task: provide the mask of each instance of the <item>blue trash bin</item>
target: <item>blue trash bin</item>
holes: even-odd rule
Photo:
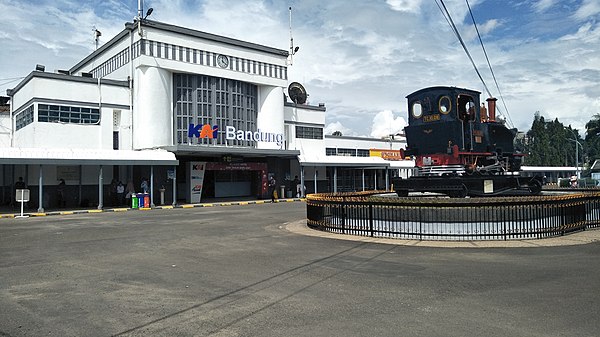
[[[135,195],[138,200],[138,207],[141,208],[146,207],[144,203],[144,195],[143,193],[139,193]]]

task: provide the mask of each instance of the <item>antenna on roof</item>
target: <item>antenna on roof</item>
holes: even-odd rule
[[[293,39],[292,34],[292,7],[289,7],[289,19],[290,39],[290,49],[289,56],[288,65],[292,65],[293,63],[293,55],[299,50],[299,46],[294,47]]]
[[[138,0],[138,13],[136,17],[134,18],[138,23],[138,33],[141,37],[142,35],[141,22],[145,20],[148,16],[152,14],[153,10],[153,8],[149,8],[144,16],[143,6],[144,4],[144,0]]]
[[[99,42],[99,38],[102,34],[94,25],[93,27],[94,36],[95,44],[95,50],[99,49],[98,48]]]

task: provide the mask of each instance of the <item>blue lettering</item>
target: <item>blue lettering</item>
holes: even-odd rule
[[[200,133],[201,125],[198,125],[194,126],[194,124],[189,124],[188,131],[188,137],[191,137],[189,138],[196,136],[194,137],[200,138]]]

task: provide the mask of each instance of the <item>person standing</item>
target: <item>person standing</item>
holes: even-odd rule
[[[128,182],[126,188],[126,196],[125,194],[126,204],[129,205],[131,208],[132,203],[131,202],[131,198],[135,198],[135,189],[132,180],[128,180]]]
[[[124,184],[120,181],[119,181],[116,187],[117,201],[117,206],[122,206],[124,201],[125,188]]]
[[[271,199],[272,204],[275,200],[276,196],[275,197],[276,189],[276,181],[274,175],[270,177],[269,184],[269,191],[271,198]]]
[[[57,188],[58,203],[58,207],[62,208],[66,206],[65,191],[66,184],[64,179],[61,178]]]
[[[148,193],[149,191],[149,187],[148,182],[146,178],[142,178],[142,181],[140,186],[141,188],[142,193]]]
[[[300,197],[301,195],[301,190],[300,181],[298,178],[298,176],[295,176],[293,181],[292,182],[292,188],[294,188],[296,192],[296,197]]]

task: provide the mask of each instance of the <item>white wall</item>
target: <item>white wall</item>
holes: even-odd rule
[[[258,102],[257,129],[262,132],[278,134],[283,138],[284,133],[283,110],[282,98],[283,96],[283,89],[280,87],[275,87],[263,86],[258,88]],[[278,149],[281,147],[273,142],[257,142],[257,148],[264,149]]]
[[[133,145],[134,149],[138,149],[151,148],[163,146],[169,146],[173,144],[172,103],[172,93],[173,89],[172,78],[172,74],[167,70],[154,67],[139,66],[135,72],[134,100],[133,115]]]
[[[34,117],[34,122],[14,132],[14,147],[21,147],[97,149],[112,149],[113,133],[113,106],[118,105],[121,112],[122,122],[128,123],[129,115],[128,107],[129,101],[129,88],[105,84],[89,83],[56,79],[34,77],[17,92],[13,98],[15,103],[13,107],[17,109],[21,108],[33,98],[36,106]],[[96,108],[100,107],[100,124],[81,124],[59,123],[37,122],[38,111],[37,104],[51,104]],[[120,138],[127,137],[127,132]]]

